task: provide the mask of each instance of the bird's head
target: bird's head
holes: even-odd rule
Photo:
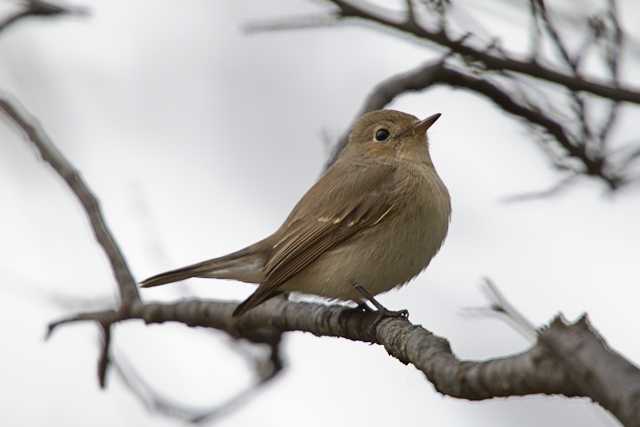
[[[430,116],[423,120],[419,120],[415,116],[395,110],[377,110],[365,114],[359,118],[351,130],[348,142],[343,152],[345,156],[388,157],[392,157],[417,161],[430,161],[428,144],[427,131],[437,120],[442,114],[438,113]]]

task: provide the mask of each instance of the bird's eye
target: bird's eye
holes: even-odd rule
[[[387,129],[381,128],[376,131],[375,136],[375,140],[379,142],[381,142],[385,141],[389,138],[390,134],[390,133]]]

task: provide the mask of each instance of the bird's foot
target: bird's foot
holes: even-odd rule
[[[409,315],[409,311],[405,309],[399,310],[390,310],[385,307],[379,302],[362,286],[357,284],[353,284],[354,288],[361,294],[363,298],[370,302],[376,309],[375,312],[382,318],[390,317],[395,318],[401,318],[408,319]],[[374,311],[364,302],[362,302],[355,308],[369,312]]]
[[[344,311],[347,311],[353,313],[360,313],[358,314],[366,313],[370,313],[375,311],[364,302],[360,302],[357,306],[353,307],[349,307]]]
[[[376,312],[382,317],[384,318],[388,317],[395,318],[399,318],[408,319],[409,315],[409,314],[408,310],[404,309],[398,310],[391,310],[387,309],[384,307],[380,308],[377,308]]]

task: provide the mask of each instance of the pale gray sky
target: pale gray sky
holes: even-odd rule
[[[0,87],[16,95],[40,120],[58,146],[78,166],[98,197],[137,278],[243,247],[275,230],[299,197],[316,179],[328,154],[321,135],[340,136],[368,92],[380,80],[436,57],[436,53],[402,39],[358,26],[246,36],[241,25],[253,20],[323,10],[322,2],[278,1],[86,1],[93,14],[87,19],[32,20],[18,25],[0,36]],[[586,311],[610,344],[632,360],[640,361],[640,343],[637,339],[638,255],[640,249],[639,192],[629,190],[610,199],[600,183],[584,179],[555,198],[519,204],[502,204],[501,197],[545,188],[558,180],[523,128],[487,102],[464,92],[442,88],[401,98],[392,107],[422,117],[439,111],[444,115],[431,132],[432,156],[452,195],[454,212],[449,239],[428,270],[407,287],[381,297],[390,308],[408,308],[414,321],[449,339],[456,354],[466,358],[488,358],[525,350],[528,344],[504,323],[490,319],[469,319],[459,315],[462,308],[485,303],[478,287],[482,276],[491,276],[513,303],[535,322],[542,325],[561,309],[570,319]],[[46,302],[47,291],[87,298],[113,295],[112,276],[75,199],[9,126],[0,127],[0,236],[0,335],[4,337],[0,368],[0,407],[5,425],[124,426],[174,425],[176,421],[150,416],[113,376],[106,392],[99,391],[95,374],[97,352],[94,326],[63,327],[47,344],[42,340],[47,322],[65,313]],[[219,425],[404,425],[479,426],[612,425],[604,413],[584,400],[532,397],[471,403],[438,395],[419,372],[388,357],[382,348],[301,334],[289,334],[286,343],[289,370],[240,411],[223,420]],[[175,325],[150,326],[133,323],[115,328],[115,343],[156,386],[181,402],[206,405],[221,400],[248,383],[251,375],[240,358],[225,346],[226,339]],[[192,279],[189,288],[199,296],[240,299],[252,292],[250,284]],[[523,17],[509,10],[491,19],[491,28],[515,44],[525,43]],[[179,286],[142,291],[146,299],[171,300],[180,296]],[[620,140],[632,140],[638,132],[630,111],[619,131]],[[621,2],[627,24],[639,13],[630,0]],[[480,0],[468,1],[470,14],[483,21]],[[637,63],[627,63],[627,78],[637,75]]]

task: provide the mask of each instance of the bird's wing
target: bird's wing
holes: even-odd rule
[[[327,251],[366,228],[375,226],[391,215],[394,209],[394,194],[391,177],[395,169],[394,165],[380,164],[373,166],[336,164],[309,190],[296,206],[283,225],[273,237],[273,250],[264,268],[265,279],[255,293],[238,308],[236,314],[240,314],[259,304],[277,293],[278,287],[302,270]]]

